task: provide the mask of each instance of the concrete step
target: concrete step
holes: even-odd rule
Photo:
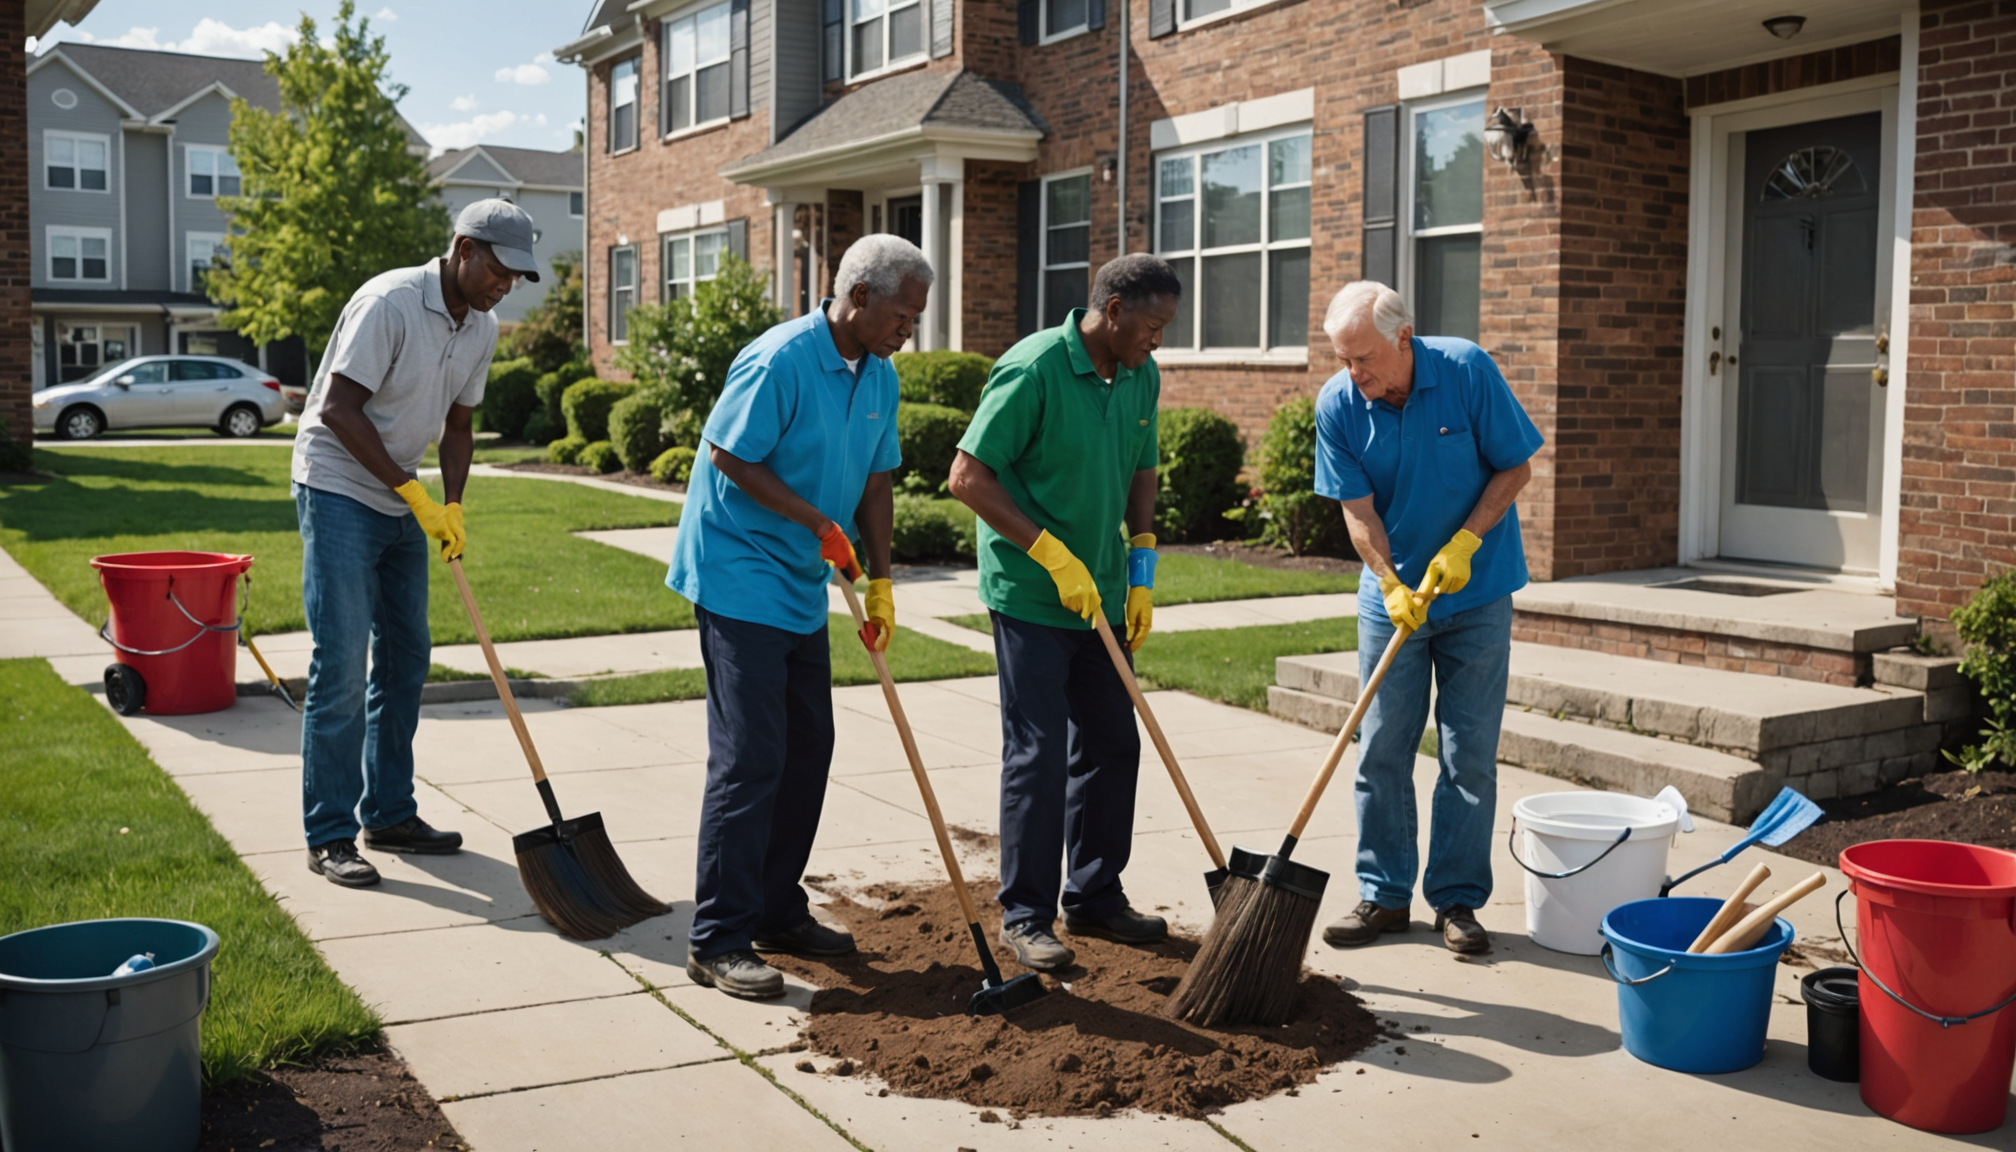
[[[1684,568],[1660,568],[1533,583],[1514,594],[1514,610],[1604,624],[1636,626],[1849,653],[1869,654],[1908,643],[1918,630],[1918,620],[1896,614],[1893,598],[1798,579],[1716,573]]]

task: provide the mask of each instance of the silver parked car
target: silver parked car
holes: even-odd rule
[[[259,368],[221,356],[155,355],[126,359],[90,379],[46,388],[33,393],[34,431],[74,440],[89,439],[107,430],[149,427],[210,427],[223,436],[248,437],[282,420],[287,411],[278,380]]]

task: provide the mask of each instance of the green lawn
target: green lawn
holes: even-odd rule
[[[88,558],[105,553],[181,549],[254,554],[251,624],[258,634],[304,629],[300,592],[301,547],[289,479],[290,452],[252,447],[81,448],[37,454],[38,466],[59,476],[53,483],[0,488],[0,544],[70,608],[95,624],[105,617],[105,600]],[[634,632],[692,626],[691,605],[662,586],[667,563],[572,536],[572,531],[671,525],[678,519],[680,505],[545,480],[475,477],[464,498],[471,543],[464,563],[488,628],[498,641]],[[475,640],[451,578],[438,567],[432,579],[429,610],[434,642],[445,645]]]
[[[919,681],[988,676],[996,671],[992,656],[902,629],[901,623],[886,654],[893,678],[899,681]],[[703,669],[675,669],[589,682],[568,699],[573,706],[609,706],[704,698],[705,678]],[[835,614],[829,616],[829,640],[833,656],[833,683],[838,686],[874,683],[877,679],[871,660],[857,638],[851,619]]]
[[[376,1036],[380,1021],[326,966],[314,948],[214,829],[110,713],[83,691],[64,684],[43,660],[0,660],[0,849],[0,934],[81,919],[138,916],[191,920],[219,933],[214,991],[201,1029],[205,1080],[216,1085],[330,1047],[358,1044]]]
[[[1184,554],[1169,554],[1158,559],[1153,598],[1157,606],[1324,593],[1350,593],[1358,590],[1357,574],[1266,568],[1235,560]]]
[[[545,460],[547,449],[543,446],[532,446],[514,442],[509,443],[489,442],[479,439],[473,451],[472,462],[480,464],[511,464]],[[438,445],[429,445],[422,462],[421,468],[439,467]]]

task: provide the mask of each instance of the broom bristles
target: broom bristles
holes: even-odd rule
[[[597,830],[576,837],[573,842],[578,861],[605,900],[628,917],[624,926],[670,912],[670,906],[644,891],[627,870],[604,831]]]
[[[1299,994],[1300,974],[1319,909],[1319,902],[1289,890],[1236,874],[1226,881],[1214,922],[1181,982],[1165,1004],[1164,1015],[1203,1027],[1236,1024],[1281,1025],[1292,1016]]]
[[[538,911],[564,935],[577,940],[603,939],[668,908],[664,904],[652,901],[631,880],[605,839],[597,845],[593,836],[579,836],[568,842],[554,841],[526,848],[516,853],[522,880]],[[608,884],[609,862],[613,863],[623,882],[643,901],[624,902],[621,888]]]

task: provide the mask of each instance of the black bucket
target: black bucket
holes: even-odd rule
[[[1859,1081],[1859,972],[1854,967],[1833,967],[1811,973],[1801,980],[1802,997],[1807,1005],[1808,1033],[1808,1065],[1814,1074],[1833,1081],[1854,1082]]]

